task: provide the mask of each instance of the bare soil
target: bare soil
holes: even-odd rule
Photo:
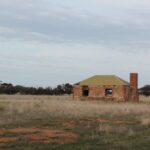
[[[21,136],[21,139],[23,139],[29,142],[35,142],[48,143],[52,143],[63,144],[73,142],[77,140],[78,136],[77,134],[71,132],[67,132],[62,130],[57,130],[38,128],[15,128],[11,129],[1,129],[0,132],[2,134],[6,133],[5,132],[13,134],[13,136],[12,137],[8,137],[0,136],[0,142],[2,146],[4,143],[8,143],[18,141],[20,136]],[[19,137],[16,136],[19,135]]]

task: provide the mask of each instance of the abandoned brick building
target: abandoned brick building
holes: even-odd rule
[[[82,81],[78,83],[73,86],[73,97],[75,100],[79,100],[96,99],[108,100],[125,101],[139,101],[138,90],[138,74],[136,73],[131,73],[130,76],[130,83],[114,75],[97,75]]]

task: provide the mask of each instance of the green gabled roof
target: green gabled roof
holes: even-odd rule
[[[76,84],[83,86],[86,85],[84,86],[97,85],[95,86],[104,85],[128,85],[130,84],[126,81],[114,75],[98,75],[91,77]]]

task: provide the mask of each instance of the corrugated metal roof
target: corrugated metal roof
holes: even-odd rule
[[[95,86],[104,85],[128,85],[130,84],[126,81],[114,75],[97,75],[92,77],[91,77],[78,83],[78,85],[84,86],[85,85],[89,86],[92,85],[97,85]]]

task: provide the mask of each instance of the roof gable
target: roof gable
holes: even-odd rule
[[[87,86],[94,85],[98,86],[103,85],[128,85],[130,84],[126,81],[114,75],[97,75],[92,77],[91,77],[78,83],[78,85],[82,85],[80,86],[87,85]]]

